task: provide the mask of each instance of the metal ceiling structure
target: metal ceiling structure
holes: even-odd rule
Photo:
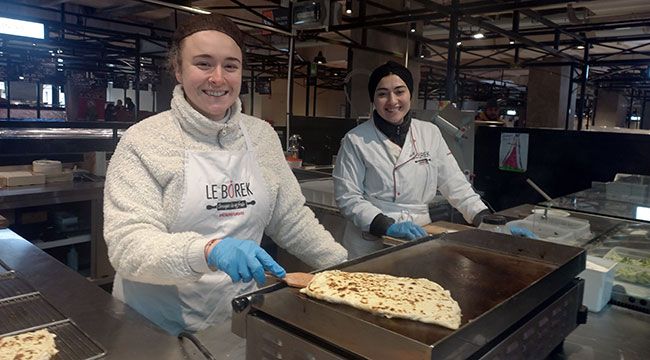
[[[399,51],[369,46],[368,36],[402,36],[418,43],[417,51],[407,56],[421,65],[420,99],[480,99],[495,95],[517,102],[525,101],[528,69],[538,66],[570,66],[580,89],[578,112],[580,120],[588,101],[598,89],[624,91],[638,98],[645,98],[650,88],[648,69],[650,65],[650,3],[646,0],[594,0],[572,1],[544,0],[437,0],[370,0],[352,1],[352,14],[345,13],[346,0],[328,0],[330,15],[324,27],[306,30],[292,29],[288,20],[296,3],[285,0],[96,0],[0,0],[4,16],[44,23],[46,27],[46,40],[28,40],[18,37],[0,35],[0,75],[15,76],[32,62],[43,65],[49,77],[74,69],[91,71],[113,79],[124,75],[137,86],[142,81],[155,83],[164,61],[167,43],[179,17],[209,11],[222,13],[237,22],[247,35],[247,69],[251,70],[250,85],[257,78],[286,78],[289,73],[295,78],[309,78],[311,59],[318,50],[337,47],[339,51],[327,52],[328,62],[316,68],[317,87],[340,89],[344,88],[351,52],[340,49],[357,49],[404,58]],[[292,37],[295,42],[295,55],[289,72],[289,47]],[[417,31],[411,34],[412,23]]]

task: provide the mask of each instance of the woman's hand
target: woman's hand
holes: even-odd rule
[[[426,232],[423,228],[416,224],[410,221],[401,222],[395,223],[389,226],[386,232],[386,235],[399,238],[404,238],[409,240],[413,240],[422,237],[427,236]]]
[[[209,266],[225,272],[230,276],[233,282],[243,281],[244,282],[250,282],[253,278],[260,285],[265,284],[265,270],[269,271],[278,278],[282,278],[286,275],[286,271],[265,251],[255,242],[250,240],[241,240],[230,237],[227,237],[221,240],[215,241],[215,245],[209,244],[206,246],[207,256],[207,261]]]

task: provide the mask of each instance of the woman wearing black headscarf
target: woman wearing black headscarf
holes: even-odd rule
[[[467,221],[480,223],[480,218],[489,211],[478,195],[474,191],[457,164],[438,128],[431,123],[411,118],[410,109],[413,90],[413,79],[409,69],[391,60],[375,69],[370,77],[368,87],[370,99],[374,106],[372,118],[349,132],[342,141],[333,175],[335,184],[336,201],[342,212],[349,221],[346,228],[343,244],[348,250],[351,259],[383,248],[380,240],[368,240],[361,235],[363,231],[377,236],[370,239],[386,235],[412,240],[427,235],[421,226],[431,222],[427,205],[433,201],[437,191],[441,192],[455,208],[459,210]]]

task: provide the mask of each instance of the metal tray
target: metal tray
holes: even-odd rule
[[[17,277],[15,273],[11,271],[12,272],[0,273],[0,300],[7,298],[33,293],[37,292],[32,286],[23,280]]]
[[[408,320],[383,318],[348,306],[333,304],[309,298],[294,289],[281,285],[265,288],[246,296],[250,304],[250,313],[287,324],[309,334],[338,349],[347,349],[352,357],[379,358],[465,358],[479,350],[541,305],[551,296],[563,290],[585,267],[586,255],[583,249],[546,242],[508,236],[476,230],[447,234],[441,239],[425,239],[382,251],[335,267],[348,271],[362,271],[429,279],[449,290],[462,309],[462,327],[455,331],[438,326]],[[234,321],[240,316],[235,312]]]
[[[10,333],[43,325],[67,319],[62,314],[51,305],[38,293],[17,296],[0,300],[0,330],[0,335]]]
[[[65,320],[26,329],[2,335],[7,336],[19,334],[42,329],[46,329],[56,335],[55,341],[56,346],[59,351],[55,357],[56,360],[89,360],[101,358],[106,354],[105,350],[80,329],[70,319]]]

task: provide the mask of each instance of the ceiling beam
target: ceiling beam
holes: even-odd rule
[[[559,51],[522,36],[517,33],[503,29],[493,24],[478,18],[473,17],[464,13],[461,11],[458,18],[462,21],[479,27],[502,35],[519,42],[532,47],[538,48],[544,51],[575,62],[580,62],[581,60],[568,54]],[[452,9],[436,3],[434,2],[423,0],[414,0],[431,10],[440,12],[448,15],[452,15]],[[527,1],[522,1],[517,3],[518,5]]]

